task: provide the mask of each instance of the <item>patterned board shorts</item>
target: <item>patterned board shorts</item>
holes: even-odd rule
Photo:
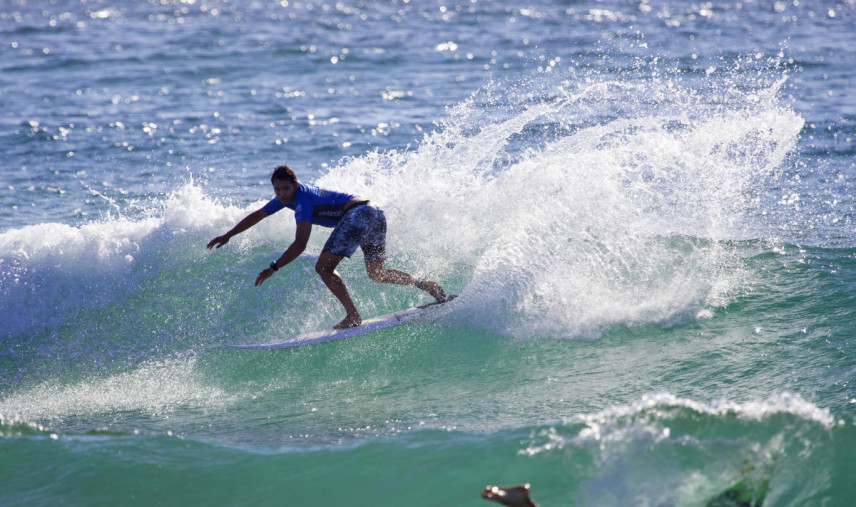
[[[386,236],[386,220],[383,211],[379,208],[370,204],[354,206],[345,213],[331,233],[322,250],[339,256],[350,257],[356,250],[358,246],[363,250],[366,265],[386,258],[385,250]]]

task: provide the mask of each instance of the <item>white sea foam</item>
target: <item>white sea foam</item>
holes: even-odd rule
[[[72,385],[58,385],[51,381],[30,389],[21,390],[4,399],[0,399],[0,418],[4,424],[35,423],[43,424],[62,421],[71,417],[87,417],[96,418],[104,414],[113,414],[126,411],[138,411],[151,416],[163,416],[178,408],[219,406],[224,403],[228,403],[231,397],[216,387],[203,383],[195,369],[196,358],[188,357],[144,364],[133,370],[101,378],[93,377]]]
[[[752,211],[757,205],[760,182],[778,170],[796,141],[804,120],[775,101],[783,80],[744,94],[731,90],[724,104],[715,104],[678,78],[665,81],[606,81],[562,86],[534,101],[523,91],[508,92],[503,99],[513,103],[518,94],[523,104],[489,108],[494,116],[487,119],[479,100],[492,100],[488,92],[456,107],[442,128],[426,136],[414,151],[371,154],[344,162],[320,178],[320,184],[351,189],[378,201],[387,209],[393,245],[406,251],[416,265],[450,279],[455,270],[465,279],[460,306],[465,322],[511,335],[597,336],[612,323],[667,322],[683,314],[696,315],[704,307],[726,301],[744,280],[738,261],[723,241],[751,237]],[[626,109],[622,118],[602,122],[602,103]]]
[[[162,270],[173,269],[178,265],[188,265],[206,255],[205,245],[209,239],[228,230],[241,218],[262,205],[262,200],[243,207],[223,205],[203,193],[201,188],[189,183],[161,202],[152,202],[145,216],[133,218],[119,217],[75,227],[58,223],[48,223],[10,230],[0,234],[0,303],[3,325],[0,332],[11,337],[27,332],[61,325],[81,309],[108,304],[119,304]],[[287,235],[293,234],[293,222],[279,218],[266,221],[253,230],[233,240],[231,247],[241,250],[269,242],[285,243]]]

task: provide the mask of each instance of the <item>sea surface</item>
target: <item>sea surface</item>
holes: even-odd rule
[[[0,9],[0,506],[105,505],[480,506],[483,486],[528,483],[541,506],[856,506],[856,1],[582,1],[3,0]],[[208,251],[204,245],[271,198],[270,171],[288,163],[303,181],[369,198],[387,211],[389,265],[438,281],[458,298],[428,318],[334,343],[280,350],[240,351],[224,345],[265,342],[331,326],[345,314],[313,270],[329,229],[315,227],[305,254],[258,288],[255,275],[288,248],[296,229],[289,210],[268,218],[221,249]],[[359,252],[339,266],[364,319],[431,301],[416,288],[372,283]]]

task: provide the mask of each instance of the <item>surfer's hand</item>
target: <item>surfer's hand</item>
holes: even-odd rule
[[[213,239],[207,244],[207,248],[210,249],[215,246],[219,249],[221,246],[226,245],[229,241],[230,237],[226,235],[222,235]]]
[[[267,268],[260,272],[259,272],[258,276],[255,282],[255,286],[259,286],[260,285],[268,278],[273,275],[274,271],[270,268]]]

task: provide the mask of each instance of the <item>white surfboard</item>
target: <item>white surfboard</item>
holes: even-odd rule
[[[268,343],[232,345],[227,346],[231,348],[248,349],[271,349],[295,347],[338,340],[372,332],[409,321],[421,316],[425,315],[438,306],[454,299],[457,295],[453,295],[441,302],[435,302],[401,311],[364,320],[360,326],[343,329],[331,329],[312,332],[289,338]]]

